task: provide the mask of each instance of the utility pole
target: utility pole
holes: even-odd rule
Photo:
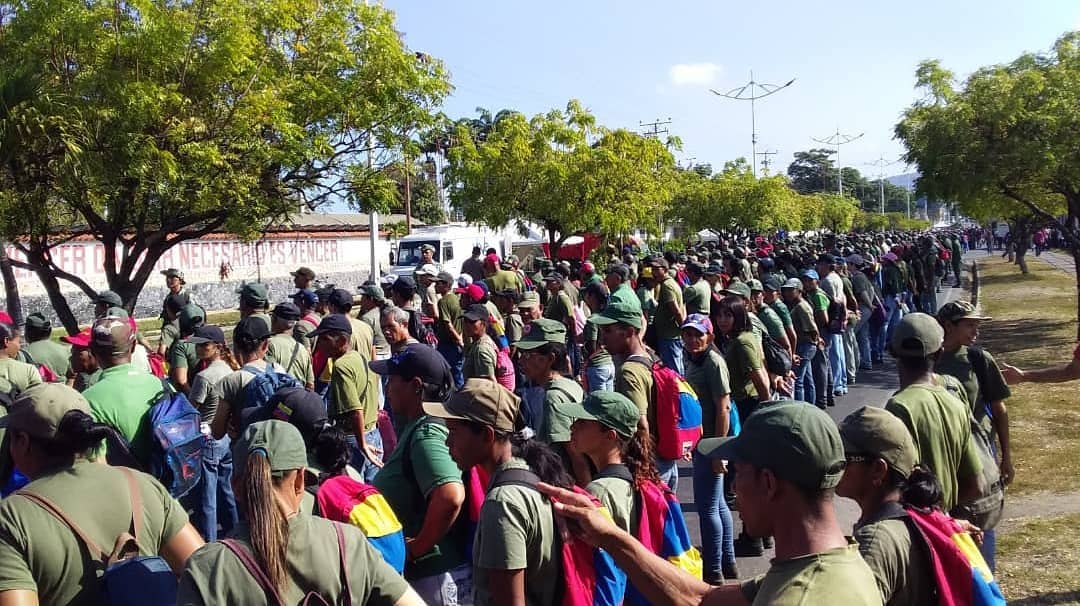
[[[885,173],[884,171],[885,167],[898,163],[901,160],[897,160],[890,162],[886,161],[885,155],[881,155],[877,161],[869,163],[863,163],[868,166],[877,166],[879,169],[878,178],[879,182],[880,202],[880,212],[883,216],[885,213],[885,200],[884,191]]]
[[[750,101],[751,109],[751,135],[752,151],[751,156],[753,173],[756,177],[757,154],[756,149],[757,138],[756,133],[756,118],[755,105],[756,101],[774,94],[790,86],[795,82],[795,77],[782,85],[755,82],[752,70],[749,82],[740,87],[735,88],[725,92],[709,89],[715,95],[729,99],[741,101]]]
[[[661,134],[668,134],[669,132],[667,126],[671,124],[671,118],[669,117],[665,120],[661,120],[658,118],[653,122],[639,122],[639,126],[644,128],[648,127],[649,130],[645,130],[642,134],[646,137],[658,139]]]
[[[773,163],[769,158],[770,156],[777,155],[777,151],[773,151],[765,150],[767,151],[755,153],[758,156],[763,156],[762,164],[764,176],[769,174],[769,166]]]
[[[838,192],[842,197],[843,193],[842,166],[840,162],[840,150],[841,146],[852,142],[864,136],[865,132],[854,136],[841,133],[837,127],[836,132],[828,137],[823,139],[812,138],[813,141],[831,146],[835,146],[837,157],[838,185]]]

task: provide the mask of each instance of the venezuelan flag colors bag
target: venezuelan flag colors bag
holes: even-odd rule
[[[561,538],[561,557],[562,579],[551,579],[553,583],[562,582],[564,587],[561,606],[618,606],[622,604],[626,593],[626,575],[614,562],[610,554],[601,549],[590,546],[570,533],[564,521],[552,510],[551,514]],[[536,484],[542,480],[532,471],[522,469],[510,469],[499,472],[488,490],[501,486],[516,485],[536,490]],[[599,501],[575,486],[574,491],[590,496],[595,504],[599,505]],[[604,513],[610,517],[606,509],[601,508]]]
[[[345,475],[340,475],[325,480],[320,486],[316,494],[319,511],[323,517],[329,520],[350,524],[362,530],[370,542],[382,555],[384,560],[400,574],[404,569],[406,554],[403,527],[384,497],[372,486],[359,482]]]
[[[682,459],[695,448],[702,435],[702,411],[700,401],[687,381],[674,370],[641,356],[630,356],[626,360],[643,364],[650,368],[654,383],[653,394],[655,399],[657,424],[655,429],[657,437],[657,455],[661,458],[669,460]]]

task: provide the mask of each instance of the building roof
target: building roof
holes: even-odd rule
[[[274,225],[267,231],[272,232],[291,231],[333,231],[337,232],[358,231],[367,231],[370,225],[368,213],[326,213],[312,212],[294,214]],[[403,214],[388,214],[379,216],[379,226],[404,222],[407,217]],[[423,222],[413,218],[413,226],[423,226]]]

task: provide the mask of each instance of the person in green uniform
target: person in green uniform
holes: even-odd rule
[[[469,537],[463,532],[468,514],[464,512],[465,490],[461,471],[451,457],[447,444],[448,431],[445,424],[424,413],[424,401],[446,401],[453,388],[451,370],[445,360],[432,348],[423,344],[411,344],[388,360],[375,361],[370,364],[372,370],[387,380],[387,396],[400,430],[399,446],[392,451],[372,482],[383,495],[402,523],[406,539],[405,578],[428,604],[455,604],[457,598],[467,601],[472,575],[467,555]]]
[[[814,312],[809,302],[803,298],[803,283],[797,278],[791,278],[782,285],[781,291],[784,302],[789,309],[796,338],[793,372],[795,376],[793,395],[794,399],[812,404],[816,403],[815,377],[813,371],[813,361],[823,343],[814,316]]]
[[[558,272],[553,272],[544,277],[544,285],[549,294],[548,302],[543,311],[543,317],[559,322],[564,325],[565,331],[569,338],[574,338],[574,324],[573,301],[564,288],[565,277]]]
[[[702,407],[703,438],[731,436],[733,411],[730,399],[730,378],[725,358],[714,345],[713,326],[709,318],[702,314],[691,314],[683,324],[682,331],[685,355],[686,379],[697,395]],[[714,585],[726,579],[734,579],[738,576],[734,551],[734,526],[730,510],[723,494],[725,470],[716,468],[712,461],[695,452],[693,456],[693,477],[694,499],[698,509],[702,540],[703,578]]]
[[[882,601],[872,572],[858,553],[858,546],[847,541],[836,517],[832,498],[846,462],[837,426],[825,412],[800,402],[784,401],[771,404],[745,421],[740,436],[702,440],[697,449],[703,456],[726,461],[739,471],[736,491],[744,521],[754,534],[777,536],[776,553],[767,573],[741,583],[713,586],[691,576],[650,551],[630,534],[621,530],[586,497],[561,488],[543,486],[541,491],[562,503],[555,512],[575,522],[576,536],[605,550],[628,575],[628,581],[653,604],[697,604],[717,606],[820,604],[843,604],[847,606],[880,606]]]
[[[686,311],[683,302],[682,291],[678,284],[669,274],[669,262],[660,256],[649,262],[655,281],[658,285],[657,305],[654,320],[654,326],[657,337],[657,352],[665,365],[675,370],[681,375],[685,372],[682,360],[681,324],[685,321]]]
[[[445,419],[449,434],[447,441],[451,456],[461,470],[478,466],[491,478],[475,532],[472,556],[475,605],[482,606],[513,604],[536,606],[554,606],[561,603],[560,533],[549,503],[535,487],[500,483],[504,473],[512,472],[568,489],[574,482],[558,463],[558,458],[543,442],[523,439],[517,432],[520,428],[520,398],[497,383],[482,379],[468,379],[463,388],[443,403],[426,401],[422,406],[428,415]]]
[[[244,512],[246,521],[232,539],[233,543],[210,543],[193,554],[180,579],[177,604],[182,606],[210,604],[276,604],[233,550],[243,550],[256,562],[282,604],[300,603],[310,594],[317,594],[327,603],[341,603],[345,590],[350,603],[391,606],[416,606],[424,603],[401,577],[387,564],[356,527],[314,517],[300,509],[305,493],[305,470],[308,458],[303,439],[298,429],[286,421],[269,420],[252,423],[233,445],[236,475],[237,498]]]
[[[460,388],[464,381],[462,372],[464,343],[461,314],[462,310],[460,296],[454,291],[456,282],[453,276],[448,272],[443,271],[436,277],[435,288],[439,297],[437,305],[438,315],[435,324],[435,333],[438,340],[437,350],[445,358],[451,369],[456,388]]]
[[[266,324],[268,331],[271,327],[271,319],[267,312],[269,304],[269,295],[267,285],[260,282],[245,282],[235,291],[239,296],[239,309],[241,318],[254,317],[262,319]]]
[[[34,365],[15,359],[21,349],[21,336],[17,328],[10,324],[0,323],[0,392],[8,401],[12,400],[20,393],[33,386],[42,383],[41,374]]]
[[[617,263],[608,266],[605,271],[605,283],[609,291],[609,302],[614,302],[618,301],[638,306],[640,309],[641,301],[631,287],[630,280],[630,268],[626,265],[621,263]]]
[[[592,316],[602,311],[610,299],[606,287],[602,281],[588,285],[582,292],[583,299],[590,312],[590,317],[584,325],[582,351],[584,369],[582,373],[588,392],[599,391],[610,391],[614,390],[615,365],[613,359],[600,338],[600,326],[591,320]]]
[[[309,390],[313,390],[315,386],[315,380],[311,357],[311,353],[298,341],[293,336],[296,324],[300,319],[300,310],[294,303],[287,302],[276,305],[271,316],[271,326],[273,334],[268,341],[267,359],[278,363],[284,368],[286,373],[294,377]]]
[[[792,356],[794,356],[794,344],[790,341],[780,316],[771,306],[765,303],[764,296],[764,286],[758,279],[751,279],[748,284],[751,292],[750,301],[757,317],[764,327],[766,333]]]
[[[175,342],[181,338],[178,316],[187,304],[184,297],[179,295],[170,295],[165,298],[162,315],[162,325],[159,337],[159,343],[156,351],[163,356],[167,356],[170,349]],[[104,317],[110,314],[106,313],[96,317]]]
[[[830,342],[828,312],[829,298],[820,287],[820,277],[815,269],[806,269],[799,274],[803,287],[804,296],[809,303],[814,313],[814,319],[822,341],[812,360],[812,368],[815,391],[815,402],[818,407],[823,408],[835,404],[835,398],[829,354]]]
[[[91,336],[89,327],[74,335],[67,335],[60,337],[61,341],[69,345],[71,354],[70,360],[70,374],[67,379],[66,384],[81,393],[96,382],[100,378],[101,370],[96,359],[91,352],[89,348]]]
[[[33,313],[27,316],[25,329],[26,343],[23,348],[30,358],[29,363],[46,366],[56,377],[55,382],[64,382],[70,370],[70,349],[51,340],[52,328],[51,322],[40,313]]]
[[[148,418],[149,410],[163,394],[164,388],[161,380],[131,363],[131,356],[136,344],[135,332],[132,323],[116,318],[107,317],[98,320],[92,325],[90,348],[102,369],[101,378],[83,393],[97,422],[104,423],[116,429],[130,444],[132,453],[139,463],[149,468],[153,446],[153,435]]]
[[[945,333],[935,317],[923,313],[913,313],[904,316],[894,331],[889,351],[897,360],[901,388],[885,404],[885,409],[900,418],[911,433],[919,454],[919,461],[936,475],[942,486],[942,510],[949,511],[959,503],[966,502],[979,495],[978,480],[981,464],[972,436],[969,421],[972,413],[967,406],[934,380],[935,363],[941,352]]]
[[[691,262],[686,265],[686,273],[690,280],[690,284],[683,289],[683,298],[687,315],[698,313],[708,313],[712,297],[711,287],[704,277],[705,266],[697,262]]]
[[[373,341],[376,359],[387,359],[391,353],[390,344],[381,329],[381,320],[382,310],[388,303],[382,288],[375,284],[364,284],[358,288],[361,294],[359,319],[366,323],[371,327],[373,334]]]
[[[114,307],[123,308],[123,302],[120,296],[112,290],[106,290],[98,293],[94,300],[95,305],[94,314],[94,318],[97,319],[106,316],[109,309]],[[183,306],[181,304],[177,309]]]
[[[573,421],[571,428],[571,442],[574,450],[583,453],[598,471],[597,477],[584,487],[607,509],[616,525],[625,532],[637,532],[633,524],[639,519],[641,513],[634,508],[634,488],[638,482],[648,481],[661,482],[653,461],[651,437],[639,427],[637,407],[623,395],[608,391],[589,394],[582,402],[568,405],[564,409]],[[629,482],[613,475],[620,466],[629,471],[633,481]]]
[[[540,295],[537,291],[532,291],[523,293],[522,298],[517,307],[522,319],[523,325],[528,323],[538,318],[542,317],[542,311]]]
[[[50,383],[30,387],[15,400],[0,424],[8,432],[3,445],[16,467],[32,481],[0,504],[0,604],[64,604],[88,606],[101,604],[104,590],[100,575],[100,561],[95,561],[92,549],[109,553],[122,534],[131,532],[134,515],[140,518],[135,539],[141,556],[161,555],[176,574],[180,573],[191,554],[203,545],[203,540],[188,522],[184,508],[151,476],[131,469],[102,464],[93,460],[104,438],[115,439],[114,429],[92,420],[89,403],[77,392],[64,384]],[[71,527],[40,504],[49,501],[95,543],[92,548],[84,544]]]
[[[496,377],[497,347],[487,331],[490,313],[486,306],[480,303],[473,303],[467,307],[461,317],[463,334],[466,341],[462,370],[465,381],[471,378],[482,378],[494,381]]]
[[[352,325],[349,317],[342,314],[332,314],[323,319],[318,329],[311,333],[312,338],[321,337],[317,342],[322,352],[333,364],[330,381],[328,413],[331,420],[350,436],[350,445],[353,449],[353,466],[360,470],[366,482],[370,483],[382,465],[383,449],[382,437],[377,425],[379,405],[375,384],[378,379],[368,367],[368,361],[352,347]]]
[[[908,485],[917,486],[930,472],[916,468],[917,451],[910,435],[903,423],[889,412],[877,407],[863,407],[848,415],[840,424],[839,429],[846,456],[844,473],[836,489],[837,495],[855,500],[860,505],[861,515],[855,526],[853,534],[863,558],[873,572],[883,603],[887,606],[902,606],[912,604],[932,604],[936,599],[936,582],[928,555],[921,545],[922,537],[913,534],[911,526],[899,516],[905,504],[929,508],[935,503],[913,503],[909,501],[917,491],[905,490]]]
[[[194,345],[184,340],[193,334],[194,330],[205,323],[205,311],[197,305],[189,305],[182,308],[177,317],[177,337],[170,346],[166,355],[166,360],[169,365],[169,378],[174,388],[185,394],[189,392],[191,383],[199,370],[198,357]]]
[[[789,308],[785,304],[782,297],[782,283],[776,275],[770,275],[767,279],[762,281],[762,304],[769,306],[780,320],[783,329],[794,351],[797,347],[798,338],[794,327]]]
[[[294,328],[293,337],[311,352],[314,345],[307,335],[317,327],[322,318],[314,311],[317,304],[317,295],[311,290],[299,290],[290,296],[290,300],[300,309],[300,317]]]

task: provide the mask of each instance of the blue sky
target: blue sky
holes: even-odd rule
[[[841,149],[842,163],[875,177],[879,168],[865,165],[884,155],[887,161],[897,160],[903,148],[891,135],[901,111],[915,99],[914,70],[921,59],[936,58],[961,76],[983,65],[1009,61],[1022,52],[1048,49],[1063,32],[1080,27],[1080,0],[910,0],[904,3],[869,0],[734,2],[723,0],[660,3],[639,1],[385,0],[383,4],[397,13],[397,23],[411,48],[437,56],[447,63],[456,89],[443,108],[450,117],[474,116],[477,105],[493,111],[509,107],[531,115],[579,98],[605,126],[640,129],[639,122],[671,118],[670,131],[683,139],[683,149],[676,157],[684,164],[692,157],[718,168],[726,161],[750,154],[750,103],[729,101],[707,92],[709,88],[726,91],[746,83],[752,69],[756,81],[779,84],[798,78],[793,86],[757,104],[758,151],[776,151],[773,170],[785,170],[794,152],[817,146],[810,138],[826,138],[835,131],[866,135]],[[887,175],[905,171],[902,163],[886,167]]]

